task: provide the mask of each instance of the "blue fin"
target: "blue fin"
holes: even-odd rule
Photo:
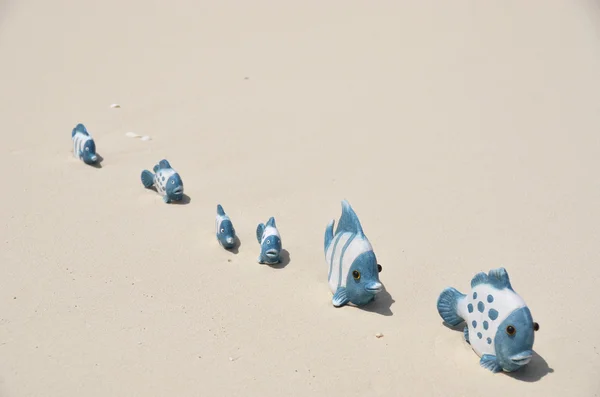
[[[160,170],[158,169],[160,169],[158,164],[153,167],[153,172],[156,173]]]
[[[498,289],[506,288],[512,290],[512,287],[509,278],[508,274],[505,268],[496,268],[498,269],[493,269],[489,271],[488,275],[488,279],[491,284]]]
[[[344,287],[339,287],[336,292],[333,296],[332,298],[332,302],[333,306],[338,307],[340,307],[345,305],[350,301],[347,297],[346,288]]]
[[[512,290],[508,275],[504,268],[499,268],[490,270],[488,274],[481,272],[474,276],[471,282],[471,288],[474,288],[479,285],[483,284],[487,284],[492,286],[497,289],[502,289],[507,288]]]
[[[487,369],[494,373],[500,372],[501,371],[501,367],[498,363],[496,356],[488,354],[483,354],[485,355],[482,355],[480,360],[480,364],[482,367]]]
[[[471,281],[471,288],[474,288],[479,285],[488,283],[488,277],[486,273],[482,272],[480,272],[475,275]]]
[[[356,214],[350,205],[347,200],[342,200],[342,214],[339,221],[336,229],[335,234],[347,232],[354,233],[360,235],[364,235],[360,222]]]
[[[259,243],[260,245],[262,237],[265,227],[266,226],[262,223],[260,223],[257,227],[256,232],[256,236]]]
[[[153,174],[149,171],[148,170],[144,170],[141,174],[141,180],[144,186],[144,187],[149,188],[154,184],[154,178]]]
[[[170,204],[171,200],[168,195],[164,195],[163,197],[163,201],[168,204],[169,202]]]
[[[326,253],[328,251],[327,250],[334,237],[333,230],[334,225],[335,221],[333,220],[331,221],[330,221],[326,228],[325,232],[324,241],[324,249]]]
[[[225,214],[223,207],[219,204],[217,206],[217,214],[220,216],[224,216]]]
[[[463,331],[464,338],[466,342],[470,344],[469,335],[468,327],[466,324]]]
[[[266,226],[269,226],[277,228],[276,227],[275,219],[274,217],[270,217],[266,224]]]
[[[443,290],[439,297],[437,301],[437,309],[439,314],[445,322],[452,326],[458,325],[460,323],[465,320],[458,315],[457,310],[458,300],[467,297],[454,288],[450,287]]]
[[[82,124],[80,123],[76,125],[76,126],[72,131],[72,137],[78,132],[83,133],[81,134],[88,135],[89,137],[89,132],[88,134],[86,127]]]
[[[166,159],[164,159],[160,161],[158,165],[159,167],[159,169],[167,169],[172,168],[169,163]]]

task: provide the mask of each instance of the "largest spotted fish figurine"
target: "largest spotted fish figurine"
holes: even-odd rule
[[[529,363],[533,355],[534,331],[538,330],[539,326],[533,319],[530,311],[524,300],[514,291],[511,285],[508,274],[504,268],[490,270],[488,274],[482,272],[475,275],[471,282],[471,290],[467,296],[451,287],[444,289],[437,300],[437,309],[439,314],[446,323],[455,326],[463,321],[467,322],[464,329],[464,338],[480,358],[480,365],[485,368],[495,373],[500,371],[511,372],[515,371]]]
[[[155,174],[147,170],[142,171],[141,176],[141,181],[146,188],[156,187],[158,193],[162,195],[164,203],[169,203],[182,200],[183,196],[183,183],[181,178],[178,173],[174,170],[166,159],[162,159],[158,164],[154,166],[153,170]]]
[[[328,278],[329,286],[333,294],[332,301],[333,306],[340,307],[350,303],[359,306],[366,304],[373,300],[376,294],[383,290],[383,286],[379,279],[379,273],[383,269],[378,263],[372,247],[364,233],[358,217],[347,201],[342,200],[342,213],[334,235],[333,229],[335,220],[330,221],[326,228],[324,241],[325,257],[329,267]]]

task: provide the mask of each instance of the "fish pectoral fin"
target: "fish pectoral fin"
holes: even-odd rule
[[[163,201],[166,203],[170,203],[171,200],[170,199],[168,195],[164,195],[166,196],[163,196]]]
[[[468,327],[466,324],[463,331],[465,341],[470,344],[469,333]]]
[[[487,369],[494,373],[500,372],[501,368],[495,355],[485,354],[483,355],[482,355],[480,360],[480,364],[482,367]]]
[[[349,301],[348,297],[347,296],[347,291],[345,287],[339,287],[336,292],[333,296],[332,299],[332,303],[334,307],[340,307],[346,305]]]

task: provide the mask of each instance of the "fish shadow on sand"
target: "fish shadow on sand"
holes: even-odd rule
[[[177,205],[186,205],[190,203],[191,201],[191,197],[184,193],[182,199],[179,201],[173,201],[170,203],[168,204]],[[151,186],[151,187],[145,189],[150,190],[156,192],[158,195],[158,191],[155,186]]]
[[[239,253],[239,248],[242,246],[241,241],[236,235],[234,242],[234,246],[231,248],[226,248],[226,250],[236,255]]]
[[[89,165],[94,168],[100,169],[102,168],[102,164],[101,164],[104,159],[100,154],[96,153],[97,159],[98,160],[94,163]]]
[[[384,288],[381,292],[376,295],[373,301],[363,306],[358,307],[362,310],[379,314],[385,316],[393,316],[393,312],[391,311],[391,307],[395,301],[388,291]]]
[[[537,352],[533,351],[532,359],[531,359],[530,363],[525,366],[519,370],[511,373],[505,373],[505,375],[518,380],[526,382],[536,382],[538,381],[548,374],[554,372],[554,369],[550,368],[548,364],[543,357],[540,356]]]
[[[277,269],[282,269],[286,267],[290,262],[291,261],[289,252],[285,249],[282,249],[280,253],[280,259],[279,263],[271,265],[267,265],[272,268]]]
[[[537,382],[549,373],[553,373],[554,371],[548,364],[543,357],[534,351],[530,363],[514,372],[503,372],[504,375],[525,382]],[[441,323],[449,329],[464,334],[465,321],[455,326],[452,326],[444,322]]]

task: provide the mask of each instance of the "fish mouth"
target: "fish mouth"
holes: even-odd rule
[[[365,286],[365,290],[373,294],[376,294],[382,291],[383,289],[383,285],[379,282],[371,282],[366,285]]]
[[[98,158],[97,155],[92,155],[90,158],[91,162],[96,162]]]
[[[233,245],[234,243],[234,238],[232,237],[228,237],[225,239],[225,243],[228,245]]]
[[[532,351],[525,351],[515,355],[511,356],[510,359],[514,364],[521,366],[528,364],[531,360],[533,355]]]
[[[183,187],[181,186],[179,186],[175,188],[172,192],[174,195],[179,196],[183,194]]]
[[[279,253],[278,251],[274,249],[269,249],[271,250],[267,250],[265,254],[266,257],[271,259],[275,259],[278,257]]]

